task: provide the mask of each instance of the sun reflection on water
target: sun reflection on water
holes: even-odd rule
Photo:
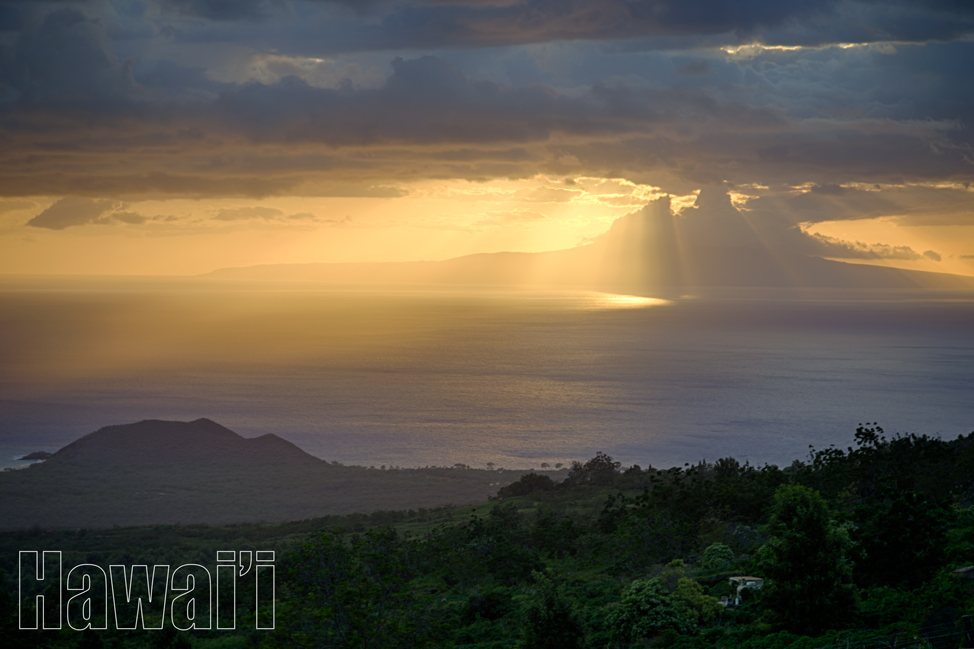
[[[600,293],[592,295],[589,309],[614,309],[645,308],[663,306],[667,306],[675,303],[671,300],[640,296]]]

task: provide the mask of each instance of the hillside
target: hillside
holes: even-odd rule
[[[323,461],[308,454],[293,444],[273,434],[247,439],[208,419],[202,418],[191,422],[147,420],[132,424],[104,427],[75,441],[56,452],[46,462],[47,468],[82,464],[97,466],[130,466],[190,464],[208,465],[215,463],[321,465]]]
[[[17,632],[16,582],[18,550],[64,550],[65,565],[144,562],[148,565],[194,562],[213,566],[215,553],[228,547],[277,551],[277,628],[254,633],[253,598],[237,599],[240,624],[235,632],[170,632],[171,644],[156,643],[159,631],[109,630],[98,634],[106,647],[178,646],[211,649],[234,647],[349,647],[368,637],[383,647],[504,648],[556,646],[560,649],[662,647],[677,649],[870,649],[889,646],[946,649],[972,646],[968,615],[974,612],[974,580],[968,578],[974,547],[974,433],[951,440],[912,434],[887,436],[878,425],[859,426],[853,447],[812,450],[807,462],[758,467],[729,458],[668,469],[626,467],[601,452],[585,463],[574,462],[567,474],[529,473],[499,491],[494,502],[461,508],[332,517],[277,525],[163,526],[92,531],[24,531],[0,533],[0,635],[26,645],[71,649],[80,645],[76,631],[42,635],[35,631]],[[253,588],[243,574],[237,590]],[[760,587],[740,589],[741,579]]]
[[[482,502],[500,486],[518,479],[522,472],[445,468],[380,470],[343,466],[313,457],[282,438],[270,434],[248,440],[206,418],[191,422],[151,421],[102,428],[62,448],[45,461],[20,470],[0,472],[0,529],[53,528],[95,528],[119,525],[145,525],[183,523],[220,524],[265,521],[289,521],[331,515]]]

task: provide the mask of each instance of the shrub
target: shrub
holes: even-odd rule
[[[521,637],[517,645],[518,649],[579,649],[584,646],[584,631],[577,615],[570,604],[558,591],[554,583],[542,574],[536,572],[532,574],[539,584],[533,599],[526,605]]]
[[[689,633],[695,631],[695,626],[678,612],[674,600],[667,592],[658,578],[648,580],[637,579],[624,591],[620,605],[610,613],[607,620],[614,640],[623,644],[627,644],[644,637],[652,637],[666,630],[671,630],[681,633]]]
[[[517,481],[500,489],[496,495],[501,498],[526,495],[540,491],[549,491],[554,489],[556,484],[550,477],[531,472],[524,475]]]
[[[702,567],[706,569],[716,569],[721,568],[730,564],[734,561],[734,553],[729,546],[719,543],[714,543],[705,549],[701,563]]]

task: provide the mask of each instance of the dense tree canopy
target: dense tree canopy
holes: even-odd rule
[[[121,649],[137,649],[158,641],[189,643],[196,649],[230,649],[234,647],[493,647],[579,647],[615,649],[650,645],[689,649],[806,649],[865,646],[891,637],[918,646],[923,637],[936,638],[935,646],[953,649],[960,644],[960,615],[974,613],[974,580],[956,579],[950,571],[974,563],[974,434],[949,441],[914,435],[886,437],[881,428],[871,424],[858,429],[854,448],[813,450],[808,460],[784,468],[743,464],[731,458],[664,470],[623,467],[605,453],[572,465],[569,478],[559,483],[543,472],[529,474],[500,490],[494,502],[469,509],[374,513],[275,526],[137,528],[93,535],[78,530],[0,534],[0,571],[16,575],[18,549],[63,547],[66,563],[107,563],[207,561],[214,550],[245,543],[279,549],[278,630],[261,634],[194,632],[190,634],[31,632],[16,630],[16,583],[9,578],[0,598],[4,646],[75,648],[81,643]],[[736,594],[728,578],[743,575],[765,579],[763,589],[747,592],[740,607],[722,606],[719,600]]]
[[[815,491],[800,485],[784,485],[776,493],[768,529],[772,535],[759,552],[758,569],[767,580],[764,586],[762,600],[776,624],[790,631],[800,633],[817,633],[849,617],[855,606],[855,594],[852,582],[852,570],[847,555],[850,545],[848,534],[834,523],[824,499]]]

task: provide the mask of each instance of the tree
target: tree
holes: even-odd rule
[[[852,535],[857,544],[855,551],[856,561],[855,570],[857,583],[864,585],[904,586],[911,589],[919,587],[944,563],[944,548],[948,542],[947,531],[951,512],[913,492],[899,494],[896,499],[873,508],[862,508],[856,514],[861,526]]]
[[[717,569],[729,565],[733,562],[735,557],[732,549],[726,545],[718,542],[707,547],[704,552],[701,562],[702,567],[706,569]]]
[[[538,586],[534,596],[526,606],[524,614],[524,623],[520,640],[517,645],[518,649],[576,649],[584,646],[584,630],[578,616],[568,601],[559,593],[555,584],[541,573],[535,572],[531,575],[536,579]]]
[[[705,624],[716,620],[724,608],[718,599],[705,594],[702,587],[698,582],[686,577],[681,577],[672,596],[678,614],[689,622]]]
[[[11,592],[17,592],[12,580],[8,578],[6,571],[0,568],[0,635],[3,639],[4,647],[12,649],[18,649],[42,645],[36,638],[40,631],[24,631],[19,629],[19,610]]]
[[[178,631],[171,626],[166,625],[160,632],[152,634],[149,645],[150,649],[192,649],[192,645],[186,634]],[[80,649],[95,649],[103,647],[101,640],[97,633],[89,629],[83,637]]]
[[[561,517],[553,510],[549,508],[540,508],[537,513],[531,532],[531,543],[541,552],[554,557],[561,558],[567,555],[574,555],[577,550],[575,542],[584,532],[583,528],[577,525],[575,520],[570,517]]]
[[[678,559],[667,564],[658,578],[660,584],[669,594],[671,602],[677,615],[684,619],[690,627],[695,628],[698,623],[708,623],[716,619],[722,609],[718,599],[705,594],[701,585],[687,576],[685,561]]]
[[[549,491],[555,489],[556,483],[548,476],[531,472],[524,475],[517,481],[499,489],[497,495],[502,498],[525,495],[539,491]]]
[[[851,577],[851,568],[846,558],[846,552],[850,544],[847,534],[831,521],[826,502],[818,492],[799,485],[785,485],[776,490],[771,519],[768,528],[772,536],[759,552],[759,569],[766,580],[761,598],[775,623],[793,633],[814,634],[842,623],[855,608],[855,593]]]
[[[641,638],[654,636],[666,630],[671,630],[681,633],[689,633],[695,631],[695,626],[687,619],[679,614],[677,605],[657,577],[649,580],[639,579],[632,582],[623,593],[619,607],[611,611],[607,618],[614,641],[627,645]]]
[[[350,538],[341,531],[324,531],[315,539],[288,556],[284,571],[285,600],[291,603],[283,613],[277,641],[286,647],[342,647],[394,649],[425,646],[432,629],[430,610],[409,584],[416,573],[411,564],[411,548],[391,530],[373,530]]]
[[[612,484],[621,466],[621,462],[614,461],[612,457],[598,451],[595,456],[583,464],[574,460],[565,481],[570,484],[582,484],[605,485]]]

